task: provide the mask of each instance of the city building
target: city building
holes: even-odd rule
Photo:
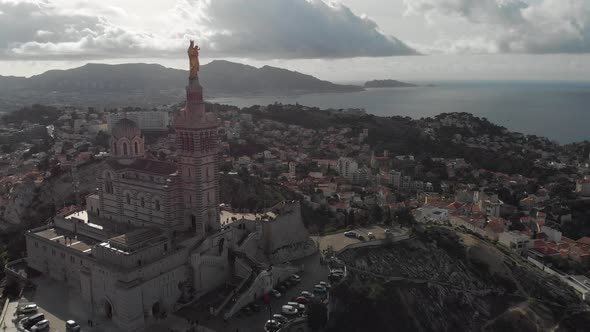
[[[529,236],[520,233],[515,231],[510,231],[508,232],[504,232],[499,234],[498,241],[501,244],[512,250],[519,251],[527,250],[532,247],[532,242]]]
[[[341,176],[345,177],[350,180],[352,180],[355,172],[359,169],[358,163],[354,160],[355,159],[342,157],[338,159],[337,164],[337,168],[338,172]]]
[[[107,122],[109,130],[113,130],[118,122],[122,119],[128,119],[136,123],[141,130],[156,131],[167,131],[171,125],[171,119],[169,111],[139,111],[137,112],[121,112],[109,114],[107,118]]]

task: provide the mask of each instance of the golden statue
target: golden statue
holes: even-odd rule
[[[199,64],[199,53],[200,49],[199,47],[194,45],[194,41],[192,40],[191,39],[190,44],[188,49],[188,53],[190,64],[190,72],[189,79],[193,79],[197,78],[197,74],[199,70],[200,65]]]

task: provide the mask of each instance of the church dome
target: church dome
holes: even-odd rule
[[[131,139],[135,137],[141,136],[141,131],[137,124],[129,119],[125,118],[118,121],[114,126],[112,130],[112,134],[113,138],[117,139],[125,137]]]

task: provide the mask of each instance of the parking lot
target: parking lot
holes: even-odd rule
[[[89,311],[89,306],[83,303],[79,293],[67,287],[63,284],[45,277],[39,277],[34,280],[37,289],[29,289],[24,291],[19,304],[34,303],[38,305],[38,312],[43,313],[50,324],[48,331],[54,332],[65,332],[65,321],[72,319],[78,322],[84,331],[113,331],[112,322],[104,322],[96,319],[95,325],[91,330],[86,322],[92,317]]]
[[[319,236],[312,237],[319,245],[321,252],[331,246],[334,251],[338,251],[340,250],[348,245],[363,242],[356,238],[344,236],[344,232],[319,237]],[[373,234],[377,240],[385,239],[385,230],[388,229],[394,236],[396,235],[403,234],[404,230],[397,227],[388,227],[376,225],[372,225],[372,226],[355,228],[355,229],[350,230],[362,236],[365,240],[369,240],[369,233]]]

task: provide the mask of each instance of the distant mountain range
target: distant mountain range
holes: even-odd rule
[[[157,64],[122,64],[118,65],[96,64],[88,64],[81,67],[65,70],[51,70],[39,75],[28,78],[7,76],[0,76],[0,112],[7,109],[35,103],[65,105],[94,106],[152,106],[182,101],[189,72],[182,70],[167,68]],[[312,76],[289,70],[268,66],[260,68],[221,60],[217,60],[202,66],[199,75],[199,79],[204,88],[206,97],[246,95],[290,95],[312,93],[363,91],[363,87],[351,85],[340,85],[318,79]]]

